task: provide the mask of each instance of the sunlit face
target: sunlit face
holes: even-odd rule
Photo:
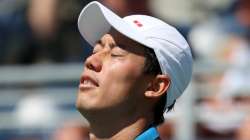
[[[132,113],[137,107],[139,102],[144,100],[144,93],[148,85],[150,80],[150,76],[144,75],[143,70],[145,61],[144,52],[144,48],[137,43],[129,39],[117,32],[112,30],[109,34],[105,34],[96,44],[94,47],[92,55],[89,56],[85,62],[84,69],[81,78],[79,86],[78,95],[76,103],[77,109],[83,114],[94,113],[98,112],[107,113],[120,113],[121,115],[124,113]]]

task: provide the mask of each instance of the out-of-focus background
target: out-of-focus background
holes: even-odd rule
[[[0,140],[88,140],[88,123],[76,110],[74,106],[80,74],[83,68],[84,60],[91,50],[89,46],[80,35],[77,29],[77,19],[81,9],[91,0],[0,0]],[[189,42],[193,52],[194,62],[193,80],[182,97],[178,101],[173,111],[165,114],[166,121],[159,128],[160,133],[163,140],[250,140],[250,21],[250,0],[100,0],[104,4],[121,16],[133,14],[145,14],[157,17],[176,27]]]

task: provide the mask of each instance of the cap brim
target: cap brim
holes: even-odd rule
[[[139,32],[134,29],[126,22],[112,11],[108,9],[98,2],[95,1],[90,3],[82,10],[78,19],[78,27],[80,32],[83,37],[89,44],[93,46],[104,34],[108,33],[111,28],[112,27],[122,34],[135,41],[151,48],[146,42],[147,42],[144,36]]]

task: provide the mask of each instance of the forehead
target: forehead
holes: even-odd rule
[[[141,44],[127,37],[116,30],[112,28],[111,29],[111,30],[101,38],[102,43],[107,43],[107,42],[115,44],[115,46],[119,47],[133,53],[135,53],[139,55],[144,55],[145,51],[145,46],[144,46]]]

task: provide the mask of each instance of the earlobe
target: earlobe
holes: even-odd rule
[[[171,81],[169,77],[170,76],[164,75],[157,75],[154,79],[149,85],[147,91],[145,92],[145,96],[149,98],[157,98],[161,96],[166,93],[166,92],[169,88],[171,83]]]

